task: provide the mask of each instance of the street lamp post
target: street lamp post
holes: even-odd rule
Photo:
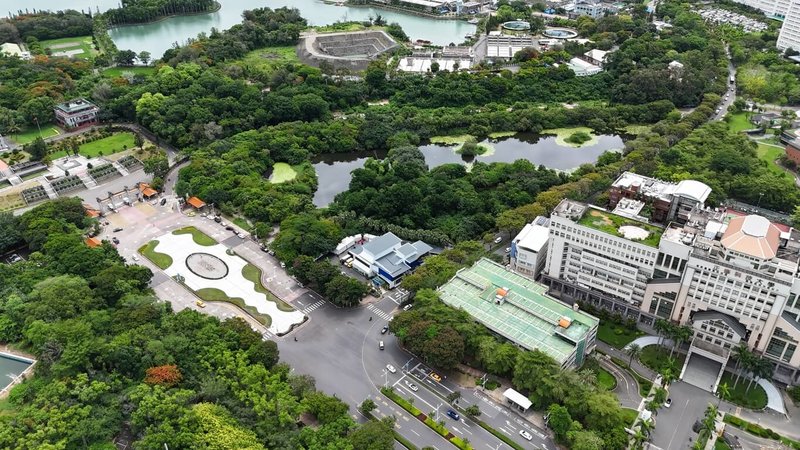
[[[438,411],[440,407],[441,407],[443,403],[439,403],[436,408],[434,416],[434,420],[438,418]]]
[[[385,379],[384,388],[388,387],[388,370],[384,369],[383,370],[383,374]]]

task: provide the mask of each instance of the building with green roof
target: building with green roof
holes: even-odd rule
[[[520,347],[530,350],[537,349],[549,355],[563,367],[576,367],[582,365],[586,354],[594,348],[599,319],[545,295],[546,287],[514,272],[486,258],[482,258],[471,267],[459,270],[454,277],[439,289],[440,298],[448,305],[466,311],[477,321]]]

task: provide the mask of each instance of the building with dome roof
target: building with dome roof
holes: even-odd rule
[[[659,318],[693,329],[686,362],[681,371],[682,380],[706,390],[716,390],[734,348],[743,344],[772,363],[774,380],[787,384],[800,384],[800,268],[800,232],[789,226],[752,213],[756,208],[707,207],[704,203],[712,192],[706,184],[692,180],[671,183],[627,173],[617,180],[611,190],[611,210],[564,199],[553,211],[550,220],[546,264],[539,281],[550,287],[548,293],[568,303],[577,302],[603,308],[652,327]]]

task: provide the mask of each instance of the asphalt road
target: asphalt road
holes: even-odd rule
[[[722,120],[725,116],[736,98],[736,87],[735,82],[731,84],[728,80],[728,91],[723,96],[719,107],[719,112],[712,116],[712,120]],[[737,71],[730,60],[729,50],[726,46],[726,50],[728,58],[728,78],[735,77]]]
[[[300,287],[279,265],[278,260],[259,249],[258,244],[249,239],[238,238],[218,224],[199,215],[191,217],[178,212],[176,199],[169,196],[166,205],[143,203],[122,207],[118,213],[108,215],[105,220],[109,222],[100,235],[103,239],[119,238],[118,252],[130,262],[147,266],[155,273],[151,285],[159,298],[172,304],[175,310],[190,308],[223,319],[240,316],[267,338],[278,342],[282,360],[290,364],[295,371],[313,376],[319,389],[342,399],[352,406],[351,413],[356,420],[363,420],[356,408],[365,398],[373,398],[379,407],[374,413],[381,417],[391,415],[397,417],[397,430],[418,447],[431,446],[440,449],[449,449],[453,445],[380,394],[379,389],[384,383],[393,385],[410,375],[404,374],[401,369],[408,362],[407,368],[420,368],[419,361],[398,347],[394,335],[379,333],[397,311],[403,297],[398,290],[389,292],[379,300],[355,308],[340,309],[327,302],[316,293]],[[186,225],[195,226],[262,269],[264,282],[280,297],[308,316],[308,320],[294,331],[283,337],[274,336],[256,321],[234,306],[226,303],[206,302],[204,307],[199,307],[195,296],[137,253],[138,248],[154,238]],[[556,448],[540,431],[525,423],[507,408],[471,390],[462,390],[463,403],[478,403],[483,411],[481,418],[527,448]],[[445,418],[448,427],[453,433],[469,440],[475,449],[501,449],[509,447],[476,424],[464,419],[457,423]],[[445,396],[457,387],[446,381],[441,385],[428,378],[424,389],[414,393],[426,400],[417,400],[416,405],[427,413],[425,403],[443,402],[435,393]],[[517,434],[522,427],[529,429],[535,438],[531,444]],[[398,373],[385,373],[387,363],[396,366]],[[381,339],[386,350],[378,349]],[[417,376],[425,377],[417,370]],[[115,233],[114,228],[123,228]]]

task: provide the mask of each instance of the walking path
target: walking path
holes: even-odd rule
[[[652,345],[658,345],[661,338],[657,336],[645,336],[637,338],[624,347],[625,349],[629,348],[631,345],[635,344],[642,348]],[[673,345],[672,340],[664,338],[660,341],[663,345],[669,347]]]

